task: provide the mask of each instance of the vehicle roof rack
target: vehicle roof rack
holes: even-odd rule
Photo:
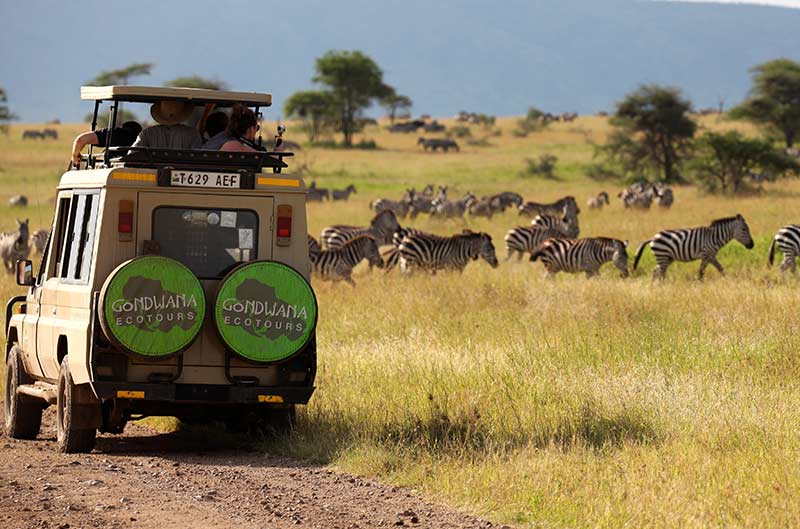
[[[283,160],[284,157],[295,156],[293,152],[266,152],[258,151],[252,152],[178,149],[135,147],[113,147],[109,149],[111,156],[111,163],[121,163],[128,167],[150,167],[169,166],[177,168],[186,167],[236,167],[249,169],[257,172],[264,168],[272,168],[273,172],[280,173],[282,168],[289,167]]]
[[[225,107],[238,103],[248,106],[271,106],[272,100],[272,94],[252,92],[239,92],[203,89],[120,85],[113,85],[109,86],[81,86],[81,100],[103,101],[107,100],[133,102],[154,103],[163,100],[172,100],[187,101],[198,104],[214,103],[218,106]]]

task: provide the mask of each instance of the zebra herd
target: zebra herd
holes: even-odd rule
[[[699,276],[701,280],[709,264],[723,274],[723,268],[716,257],[719,250],[734,239],[750,250],[755,246],[747,223],[741,214],[715,220],[709,226],[661,231],[639,246],[629,272],[628,241],[606,237],[579,237],[578,207],[573,197],[565,197],[552,203],[520,202],[518,208],[521,214],[532,218],[530,225],[511,228],[505,235],[506,262],[516,255],[517,260],[528,254],[530,262],[542,262],[549,278],[559,272],[584,273],[589,277],[596,276],[604,263],[612,263],[624,278],[636,270],[646,247],[651,248],[657,264],[652,279],[663,279],[670,263],[700,260]],[[388,272],[397,267],[404,276],[417,270],[435,273],[440,270],[464,270],[469,261],[482,258],[493,267],[498,267],[498,262],[491,236],[487,233],[468,230],[447,237],[401,226],[393,209],[385,208],[379,210],[367,227],[336,225],[323,228],[321,235],[322,246],[309,234],[309,253],[313,271],[324,279],[343,280],[353,284],[352,270],[362,259]],[[800,225],[788,225],[777,232],[770,246],[768,264],[773,264],[776,249],[785,254],[780,270],[796,272],[795,259],[800,256]],[[381,254],[380,246],[392,246]]]

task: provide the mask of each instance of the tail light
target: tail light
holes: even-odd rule
[[[276,236],[276,246],[289,246],[291,241],[292,221],[292,206],[288,205],[279,205],[277,209]]]
[[[119,200],[118,227],[118,231],[119,241],[131,241],[133,238],[133,210],[134,203],[130,200]]]

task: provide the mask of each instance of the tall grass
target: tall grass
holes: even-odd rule
[[[651,283],[652,255],[647,250],[637,273],[625,281],[609,268],[597,279],[563,275],[546,281],[540,264],[508,262],[493,270],[483,261],[471,263],[463,274],[416,275],[410,278],[357,269],[357,288],[314,281],[320,303],[318,389],[291,436],[267,443],[268,449],[415,487],[431,495],[501,522],[528,527],[793,527],[800,524],[800,317],[797,313],[799,280],[766,267],[767,245],[778,226],[800,220],[800,183],[792,181],[766,187],[763,195],[737,199],[706,196],[690,186],[676,189],[676,205],[669,211],[625,212],[617,199],[603,211],[582,211],[581,233],[629,239],[631,251],[662,228],[707,224],[711,219],[741,212],[749,222],[757,247],[749,251],[734,242],[719,254],[726,278],[709,269],[705,282],[696,281],[698,263],[672,265],[665,282]],[[573,193],[582,205],[588,196],[615,186],[588,181],[580,172],[593,150],[586,140],[601,141],[608,129],[601,118],[582,118],[521,139],[505,133],[488,148],[464,146],[462,154],[424,154],[416,150],[414,137],[367,130],[366,139],[376,139],[382,151],[313,151],[304,156],[313,160],[308,178],[323,186],[357,185],[358,192],[349,203],[309,204],[311,234],[332,223],[368,223],[368,202],[379,196],[398,197],[406,187],[435,183],[449,184],[452,196],[470,190],[479,195],[509,188],[538,201]],[[20,129],[12,127],[12,139],[0,139],[0,166],[4,166],[2,196],[38,190],[46,204],[68,148],[64,141],[30,163],[36,149],[14,138]],[[502,234],[526,220],[509,213],[492,219],[439,222],[420,218],[412,225],[441,234],[469,227],[490,232],[503,261]],[[554,152],[563,166],[560,182],[517,178],[526,157]],[[0,211],[0,223],[10,229],[16,211]],[[8,279],[0,288],[5,297],[16,291]],[[514,125],[511,118],[498,123],[503,131]],[[41,209],[49,220],[51,204]]]

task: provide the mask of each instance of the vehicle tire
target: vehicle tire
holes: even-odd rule
[[[62,360],[59,375],[57,393],[57,442],[59,451],[66,453],[89,453],[95,445],[96,429],[79,429],[75,427],[77,407],[74,401],[75,385],[69,371],[68,356]]]
[[[17,387],[24,384],[32,384],[33,380],[26,374],[21,358],[21,350],[14,345],[8,355],[5,390],[4,407],[4,421],[5,433],[10,437],[18,439],[35,439],[40,431],[43,405],[34,399],[26,396],[17,394]]]

